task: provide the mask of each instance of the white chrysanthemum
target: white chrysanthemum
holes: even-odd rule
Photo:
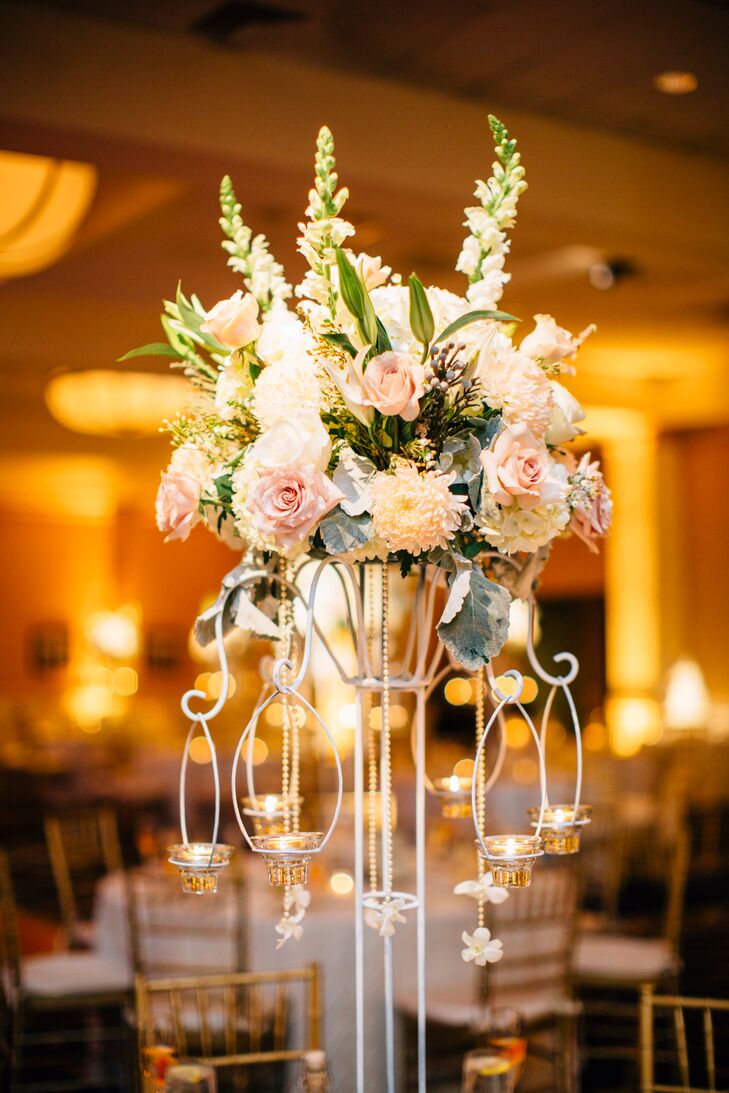
[[[237,531],[251,549],[258,551],[276,551],[276,544],[273,538],[262,534],[255,525],[253,515],[247,506],[247,500],[251,490],[259,478],[258,468],[253,460],[244,458],[232,477],[232,507]]]
[[[541,368],[528,357],[515,349],[507,337],[496,330],[483,346],[479,355],[476,374],[484,400],[491,408],[501,411],[504,420],[507,425],[525,423],[536,437],[542,438],[552,422],[554,403],[553,389],[550,381]]]
[[[218,468],[205,452],[191,444],[186,443],[175,449],[172,453],[168,471],[187,475],[199,483],[201,494],[209,491]]]
[[[488,515],[477,520],[483,536],[492,546],[506,554],[512,554],[520,552],[533,552],[553,539],[564,531],[570,519],[568,504],[562,502],[526,510],[515,504],[507,508],[493,508]]]
[[[252,410],[262,429],[267,429],[280,420],[288,418],[294,410],[312,410],[319,414],[323,406],[323,394],[314,359],[302,352],[297,356],[285,357],[263,369],[255,383],[252,394]]]
[[[448,542],[459,528],[467,500],[452,494],[449,488],[455,476],[432,472],[420,473],[414,465],[403,463],[391,474],[379,473],[370,487],[371,509],[376,536],[385,542],[391,551],[403,550],[413,554],[439,547],[446,547]]]

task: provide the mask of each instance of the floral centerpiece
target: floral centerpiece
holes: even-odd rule
[[[519,198],[527,186],[516,143],[498,119],[489,117],[497,155],[490,180],[476,182],[476,203],[465,210],[467,234],[455,267],[467,281],[462,295],[424,284],[414,273],[406,283],[377,257],[355,251],[355,228],[342,216],[348,193],[338,186],[332,135],[322,127],[317,142],[314,182],[297,246],[310,268],[293,290],[262,235],[253,236],[227,176],[221,181],[221,224],[229,264],[245,286],[210,308],[178,288],[175,301],[165,301],[162,322],[167,342],[145,346],[126,356],[164,354],[189,377],[196,393],[191,410],[169,424],[174,451],[157,496],[157,521],[168,540],[183,540],[201,523],[256,564],[271,567],[307,554],[351,561],[391,558],[407,573],[414,563],[428,562],[446,569],[451,592],[437,631],[453,657],[473,670],[497,653],[507,637],[510,591],[518,591],[499,557],[523,553],[531,559],[530,580],[538,573],[553,538],[574,532],[592,549],[609,527],[611,502],[598,465],[587,453],[578,461],[565,447],[581,433],[584,410],[560,381],[574,372],[574,356],[592,327],[574,337],[547,315],[536,315],[534,328],[523,336],[518,318],[497,308],[509,276],[504,268]],[[239,599],[237,623],[273,637],[276,604],[262,595],[258,603]]]

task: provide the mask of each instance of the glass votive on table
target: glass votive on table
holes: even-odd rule
[[[550,854],[561,855],[577,853],[580,848],[581,829],[590,823],[592,808],[588,805],[579,805],[576,810],[573,804],[559,804],[545,808],[541,831],[545,844],[545,853]],[[537,807],[528,809],[532,828],[538,825],[540,809]]]
[[[508,1062],[495,1053],[486,1048],[479,1048],[468,1052],[464,1058],[462,1076],[461,1093],[511,1093],[514,1087],[514,1083],[510,1073],[511,1069]]]
[[[434,794],[440,799],[442,816],[449,819],[457,819],[468,818],[472,812],[471,794],[472,788],[472,778],[453,774],[449,776],[434,779],[433,784]]]
[[[530,885],[533,862],[544,853],[544,844],[542,838],[534,835],[497,835],[483,838],[484,849],[480,852],[490,867],[494,886],[502,887],[526,887]]]
[[[217,1081],[214,1068],[200,1063],[188,1062],[169,1067],[166,1076],[165,1093],[217,1093]]]
[[[243,814],[251,818],[255,835],[268,835],[284,833],[286,826],[286,817],[291,814],[295,804],[300,806],[303,801],[303,797],[294,798],[290,795],[278,794],[266,794],[242,798]]]
[[[309,864],[313,852],[321,846],[324,836],[322,832],[291,832],[281,834],[254,836],[252,840],[254,847],[261,852],[267,867],[268,879],[271,886],[294,885],[307,885]]]
[[[168,846],[168,861],[178,868],[181,877],[183,893],[192,894],[215,894],[218,889],[219,872],[228,865],[235,848],[227,844],[193,843]]]

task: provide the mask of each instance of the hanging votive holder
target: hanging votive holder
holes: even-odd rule
[[[303,797],[294,798],[290,795],[278,794],[267,794],[246,797],[242,798],[243,814],[251,819],[255,835],[274,835],[284,833],[286,828],[286,817],[291,815],[295,805],[300,806],[303,802]]]
[[[471,794],[472,790],[472,778],[454,775],[437,778],[433,781],[433,793],[440,799],[441,814],[444,818],[453,819],[469,818],[472,814]]]
[[[276,887],[284,885],[306,885],[308,881],[308,869],[312,854],[320,849],[324,839],[324,834],[320,832],[292,832],[278,834],[254,836],[251,841],[255,850],[261,853],[266,864],[269,884]]]
[[[541,829],[541,833],[544,840],[546,854],[565,855],[577,853],[580,848],[581,828],[591,823],[592,808],[588,805],[580,805],[576,808],[571,803],[545,807]],[[531,808],[527,810],[533,828],[538,827],[540,808]]]
[[[198,843],[184,843],[168,847],[168,861],[177,868],[180,873],[183,893],[200,895],[217,893],[220,872],[228,865],[235,848],[224,844]]]
[[[498,887],[508,887],[521,888],[530,886],[532,869],[535,860],[544,854],[544,842],[541,837],[534,835],[504,835],[484,837],[482,855],[490,867],[493,884]]]

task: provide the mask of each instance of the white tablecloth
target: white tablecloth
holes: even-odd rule
[[[326,886],[313,887],[310,907],[305,917],[303,937],[276,951],[275,925],[281,914],[281,892],[268,886],[262,863],[249,857],[245,863],[245,913],[247,917],[248,963],[249,970],[299,967],[315,961],[321,967],[324,983],[323,1005],[325,1045],[338,1093],[354,1090],[354,1062],[355,1044],[353,895],[335,896]],[[453,884],[475,874],[475,863],[455,876],[450,862],[443,860],[429,864],[426,900],[426,977],[429,994],[457,993],[476,998],[478,970],[461,960],[461,931],[475,928],[476,901],[452,894]],[[365,928],[365,1020],[367,1089],[374,1093],[385,1088],[382,941],[374,930]],[[131,962],[127,921],[127,889],[122,874],[112,874],[99,883],[96,908],[96,945],[101,955]],[[397,999],[411,1012],[415,1010],[416,984],[416,928],[414,911],[407,914],[407,923],[398,925],[393,945]],[[221,877],[221,898],[182,896],[164,907],[166,921],[175,916],[206,916],[207,923],[221,926],[221,916],[236,915],[235,905],[224,897],[225,876]],[[183,972],[200,962],[201,942],[179,934],[160,941],[159,960],[175,960]],[[221,964],[234,955],[232,947],[224,948],[221,938],[205,938],[203,962]],[[397,887],[413,891],[414,877],[399,877]],[[535,884],[549,883],[549,876],[535,872]]]

